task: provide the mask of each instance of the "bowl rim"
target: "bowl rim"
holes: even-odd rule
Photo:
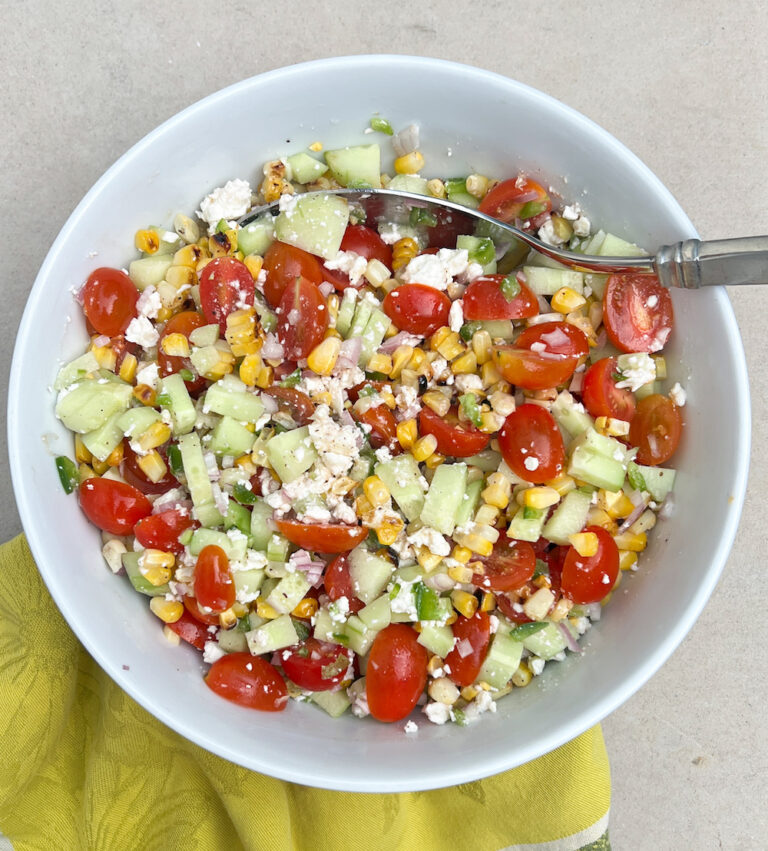
[[[94,200],[117,171],[122,170],[176,124],[243,89],[264,87],[295,74],[336,68],[347,72],[362,64],[400,65],[418,70],[439,68],[472,75],[480,85],[485,81],[557,108],[635,165],[661,201],[673,209],[693,237],[696,230],[672,194],[653,172],[618,139],[581,113],[545,93],[503,75],[464,63],[400,54],[364,54],[314,60],[273,69],[232,84],[201,99],[168,118],[119,157],[92,186],[66,220],[41,266],[27,301],[16,338],[10,376],[7,411],[7,432],[12,482],[20,517],[39,571],[57,605],[73,632],[110,678],[155,717],[187,739],[228,760],[284,780],[340,791],[375,792],[398,792],[433,789],[487,777],[528,762],[559,747],[590,728],[624,703],[662,666],[694,625],[720,578],[735,539],[746,491],[751,441],[751,411],[745,355],[736,320],[725,287],[714,288],[713,295],[726,332],[723,343],[735,361],[735,394],[740,403],[733,415],[736,421],[737,468],[734,472],[734,488],[726,509],[722,535],[711,557],[712,566],[673,629],[658,642],[653,652],[626,679],[580,714],[530,744],[516,748],[516,757],[510,760],[502,750],[479,770],[444,765],[418,778],[406,778],[385,788],[373,778],[369,783],[347,782],[321,771],[283,771],[279,764],[264,765],[209,738],[206,729],[197,729],[153,704],[150,695],[142,692],[119,664],[107,658],[94,634],[73,616],[63,584],[54,566],[46,563],[36,519],[35,492],[28,484],[18,450],[26,433],[21,415],[24,393],[22,350],[33,331],[32,320],[40,306],[43,286],[62,248]]]

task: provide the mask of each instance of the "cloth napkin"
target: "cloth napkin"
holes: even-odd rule
[[[7,835],[15,850],[140,849],[264,850],[367,851],[414,849],[421,851],[527,849],[603,851],[610,848],[607,831],[610,791],[609,768],[601,732],[597,726],[560,749],[518,768],[484,780],[435,791],[372,795],[326,791],[288,783],[241,768],[192,744],[156,720],[129,697],[97,666],[69,629],[44,586],[22,535],[0,547],[0,831]]]

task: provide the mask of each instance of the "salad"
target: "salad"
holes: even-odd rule
[[[58,371],[56,415],[74,434],[74,456],[55,459],[63,485],[102,534],[105,563],[143,595],[168,640],[188,643],[203,654],[206,685],[226,699],[257,710],[282,711],[290,698],[313,702],[335,718],[348,711],[384,722],[404,721],[417,706],[432,723],[469,723],[568,652],[581,653],[580,641],[628,570],[633,572],[676,478],[666,464],[680,443],[685,390],[667,386],[663,350],[675,323],[669,294],[653,276],[590,274],[567,269],[513,241],[500,245],[488,233],[458,234],[450,221],[415,210],[408,224],[367,222],[347,201],[326,191],[343,186],[383,186],[455,201],[531,230],[546,242],[593,254],[630,256],[641,250],[613,234],[594,229],[578,204],[562,204],[531,176],[426,179],[415,126],[394,135],[394,177],[382,173],[380,143],[323,151],[321,144],[266,164],[258,188],[236,178],[204,197],[195,218],[179,213],[170,227],[147,227],[134,235],[139,256],[127,269],[97,268],[78,293],[90,335],[88,351]],[[279,212],[238,225],[249,209],[278,201]],[[388,123],[376,117],[369,130],[393,136]]]

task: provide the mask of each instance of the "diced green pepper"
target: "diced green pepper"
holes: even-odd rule
[[[65,456],[58,456],[55,460],[57,470],[62,487],[67,494],[70,494],[79,486],[80,480],[77,466],[71,459]]]
[[[520,293],[521,287],[515,275],[506,275],[501,283],[501,291],[507,301],[511,301]]]
[[[477,427],[482,426],[482,414],[475,394],[471,393],[467,393],[459,397],[459,402],[462,410],[469,420]]]

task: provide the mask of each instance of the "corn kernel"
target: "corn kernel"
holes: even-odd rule
[[[473,700],[479,694],[481,690],[478,686],[474,685],[469,685],[471,686],[466,686],[461,689],[461,696],[465,701],[469,702]]]
[[[419,247],[417,242],[411,237],[403,237],[394,243],[392,248],[393,254],[392,266],[395,271],[406,266],[419,252]]]
[[[464,617],[471,618],[477,610],[478,606],[478,600],[474,595],[460,589],[456,589],[451,592],[451,599],[453,607]]]
[[[560,500],[560,495],[556,489],[546,486],[538,486],[528,488],[523,491],[523,505],[535,509],[544,509],[557,504]]]
[[[105,461],[102,461],[95,457],[94,457],[91,462],[94,472],[100,476],[104,474],[109,468],[109,464]]]
[[[514,686],[520,688],[528,686],[532,679],[532,673],[526,662],[521,662],[514,674],[512,676],[511,681]]]
[[[423,349],[419,348],[415,348],[408,364],[408,369],[418,372],[425,371],[428,365],[427,356]]]
[[[133,397],[146,406],[151,407],[155,405],[156,397],[156,391],[151,386],[144,384],[137,384],[133,389],[132,393]]]
[[[374,258],[369,260],[364,273],[364,277],[372,287],[377,288],[382,286],[382,284],[390,278],[390,271],[386,265],[379,260]]]
[[[213,258],[223,257],[230,253],[236,246],[236,240],[233,240],[231,235],[235,232],[229,231],[223,232],[216,232],[209,237],[209,250]]]
[[[618,524],[606,511],[595,506],[591,506],[588,511],[586,525],[593,526],[598,526],[604,529],[613,535],[618,531]]]
[[[587,337],[590,346],[595,346],[597,342],[597,338],[594,327],[586,316],[583,316],[576,312],[570,312],[565,317],[565,321],[569,324],[580,329]]]
[[[603,306],[601,301],[594,301],[589,305],[588,314],[588,318],[593,328],[599,328],[603,320]]]
[[[444,338],[437,347],[438,353],[447,360],[451,361],[458,357],[465,351],[465,347],[460,338],[459,334],[451,331]],[[461,359],[460,366],[451,365],[452,371],[474,372],[477,366],[476,359],[472,351],[470,359]],[[474,364],[471,369],[467,368],[471,362]]]
[[[96,359],[100,368],[114,372],[116,368],[117,354],[109,345],[105,346],[95,346],[91,345],[91,352]]]
[[[435,452],[427,458],[424,463],[428,470],[434,470],[438,467],[445,462],[445,456],[437,452]]]
[[[259,354],[249,354],[244,357],[240,365],[239,372],[239,376],[243,383],[251,387],[255,386],[260,371],[263,367],[263,362]]]
[[[433,389],[424,393],[422,397],[422,402],[437,414],[443,418],[448,412],[451,405],[449,397],[444,393],[438,390]]]
[[[122,555],[127,552],[127,548],[123,542],[117,539],[111,539],[104,543],[102,550],[102,554],[111,571],[116,574],[120,572],[123,568],[122,559]]]
[[[134,240],[136,249],[147,254],[155,254],[158,250],[160,246],[160,239],[157,233],[151,230],[143,229],[136,232]]]
[[[474,351],[469,350],[454,359],[450,364],[451,372],[456,375],[461,374],[467,374],[474,373],[477,368],[477,359]],[[440,350],[442,355],[443,349],[447,348],[448,344],[444,343]]]
[[[323,148],[323,144],[319,141],[315,141],[307,147],[314,152],[320,152]]]
[[[495,506],[487,504],[483,504],[478,509],[475,514],[474,522],[483,525],[493,525],[496,521],[500,512],[499,508]]]
[[[330,337],[325,339],[312,350],[308,356],[307,360],[307,364],[310,369],[319,375],[330,375],[337,361],[341,347],[341,339],[334,337]]]
[[[155,483],[161,481],[167,473],[167,466],[165,462],[158,452],[154,449],[147,454],[137,458],[137,464],[150,481]]]
[[[359,517],[364,517],[370,514],[374,511],[374,507],[364,494],[357,497],[354,504],[354,510]]]
[[[472,552],[466,547],[456,545],[453,550],[451,556],[453,559],[463,564],[465,564],[469,562],[472,556]]]
[[[661,355],[653,355],[652,357],[654,361],[656,370],[656,379],[663,380],[667,378],[667,366],[665,357]]]
[[[160,347],[164,353],[170,356],[181,357],[188,357],[190,353],[189,341],[185,335],[180,333],[172,333],[163,337],[160,343]]]
[[[473,570],[465,565],[455,565],[447,568],[447,575],[455,582],[463,584],[468,584],[472,582],[473,576]]]
[[[136,374],[138,362],[135,356],[129,353],[125,355],[119,369],[118,376],[124,381],[128,383],[133,383]]]
[[[425,162],[423,155],[418,151],[413,151],[395,159],[394,164],[395,171],[399,174],[416,174],[423,169]]]
[[[161,596],[155,596],[150,599],[150,609],[163,623],[168,624],[177,622],[182,616],[184,612],[184,607],[182,603],[176,600],[167,600]]]
[[[493,542],[488,540],[484,537],[476,532],[460,533],[454,532],[454,538],[461,547],[467,548],[473,552],[481,556],[490,556],[493,550]]]
[[[199,261],[204,257],[207,252],[201,246],[194,244],[187,244],[176,252],[173,257],[173,266],[186,267],[195,270]]]
[[[318,602],[315,598],[309,597],[305,597],[299,602],[291,613],[291,615],[298,618],[307,619],[312,617],[318,611]]]
[[[256,614],[260,617],[266,620],[273,620],[279,616],[279,614],[270,604],[258,597],[256,605]]]
[[[523,612],[532,620],[543,620],[546,616],[555,600],[555,596],[551,590],[546,587],[542,587],[532,594],[523,604]]]
[[[428,180],[426,188],[430,196],[437,198],[445,198],[447,194],[446,188],[444,182],[439,179],[435,178]]]
[[[158,549],[150,548],[143,551],[139,559],[138,565],[140,574],[149,581],[152,585],[159,586],[165,584],[170,578],[172,569],[175,563],[175,556],[171,553]]]
[[[613,437],[623,437],[629,434],[630,422],[610,417],[601,416],[595,419],[595,429],[602,434]]]
[[[499,383],[502,379],[502,377],[493,361],[490,360],[482,364],[480,373],[484,388],[489,388]]]
[[[429,572],[437,568],[442,563],[442,557],[431,552],[426,547],[422,547],[418,549],[416,557],[418,563],[425,571]]]
[[[388,375],[392,369],[393,363],[391,356],[381,353],[375,352],[370,358],[366,367],[367,372],[379,372]]]
[[[198,283],[197,275],[195,269],[188,266],[180,265],[172,265],[167,271],[165,277],[165,281],[178,290],[192,286]]]
[[[374,475],[366,478],[363,483],[363,490],[365,495],[372,506],[376,508],[385,504],[390,500],[390,494],[388,488],[380,478]]]
[[[178,236],[185,242],[189,244],[197,242],[200,236],[199,227],[195,221],[183,214],[179,213],[174,217],[173,224],[174,229]]]
[[[418,439],[413,445],[411,451],[414,458],[417,462],[421,462],[425,460],[437,450],[437,438],[432,434],[428,434]]]
[[[78,463],[89,464],[92,460],[92,455],[82,442],[82,438],[79,434],[75,434],[75,458]]]
[[[161,421],[156,421],[142,434],[137,438],[137,442],[143,451],[147,451],[160,446],[170,439],[171,435],[171,428],[165,423]]]
[[[459,698],[460,694],[458,687],[452,681],[449,677],[441,676],[430,681],[428,687],[428,695],[436,702],[444,705],[451,706],[455,704]]]
[[[621,571],[634,570],[638,562],[638,556],[636,552],[624,550],[619,550],[619,566]]]
[[[430,676],[434,676],[438,672],[442,672],[444,661],[441,657],[434,655],[429,658],[427,665],[427,671]]]
[[[219,625],[221,629],[229,630],[235,627],[238,621],[238,617],[232,607],[219,614]]]
[[[492,341],[489,332],[485,330],[475,331],[472,337],[471,346],[476,358],[477,365],[481,365],[491,360],[492,346]]]
[[[124,445],[121,440],[106,459],[106,463],[108,467],[117,467],[122,463],[124,455]]]
[[[438,351],[440,345],[453,333],[448,326],[440,326],[432,335],[429,341],[431,351]]]
[[[599,489],[596,506],[605,510],[611,518],[616,519],[627,517],[634,511],[635,506],[626,494],[622,491],[613,492],[603,489]]]
[[[631,524],[628,530],[630,533],[639,535],[651,530],[656,524],[657,519],[656,515],[652,510],[648,509],[642,513],[640,517]]]
[[[496,606],[496,599],[494,594],[488,591],[483,591],[479,607],[482,612],[490,612],[495,610]]]
[[[576,488],[576,481],[570,476],[564,474],[545,483],[547,486],[557,491],[557,492],[561,497]]]
[[[392,367],[388,374],[390,378],[395,379],[400,375],[409,362],[412,356],[414,351],[413,347],[406,345],[401,345],[396,348],[392,356]]]
[[[238,618],[243,618],[249,613],[249,609],[248,605],[240,602],[235,602],[231,608]]]
[[[614,536],[614,540],[617,546],[621,550],[629,550],[635,552],[641,552],[647,547],[647,536],[644,532],[637,534],[630,532],[624,532]]]
[[[418,438],[418,431],[416,419],[408,419],[397,424],[397,439],[403,449],[411,449]]]
[[[558,622],[564,619],[570,611],[573,605],[573,603],[565,597],[561,597],[558,601],[550,614],[550,617],[553,621]]]
[[[89,478],[93,478],[95,476],[95,472],[92,467],[85,463],[81,463],[78,468],[78,475],[81,482]]]
[[[481,411],[481,422],[479,428],[480,431],[486,434],[493,434],[499,431],[503,426],[505,418],[495,412],[483,409]]]
[[[262,389],[266,389],[273,385],[274,371],[272,366],[263,365],[259,371],[256,378],[256,386]]]
[[[568,287],[562,287],[552,296],[551,303],[552,309],[557,312],[563,314],[567,314],[577,310],[586,304],[586,300],[583,295]]]
[[[242,357],[256,353],[261,349],[263,341],[259,335],[261,329],[255,314],[255,309],[251,307],[234,311],[227,316],[226,323],[225,338],[230,347],[234,357]]]
[[[507,479],[505,484],[500,481],[490,482],[491,477],[489,477],[489,485],[481,492],[481,496],[485,502],[499,509],[504,509],[509,505],[511,486]]]
[[[581,532],[569,536],[569,542],[571,545],[582,558],[590,558],[597,554],[599,547],[599,540],[597,535],[593,532]]]
[[[397,538],[404,527],[404,523],[400,515],[386,515],[377,528],[376,532],[379,543],[385,546],[389,546],[394,543]]]
[[[480,200],[484,198],[488,191],[489,184],[489,180],[486,176],[478,174],[471,174],[465,179],[466,191],[471,195]]]

